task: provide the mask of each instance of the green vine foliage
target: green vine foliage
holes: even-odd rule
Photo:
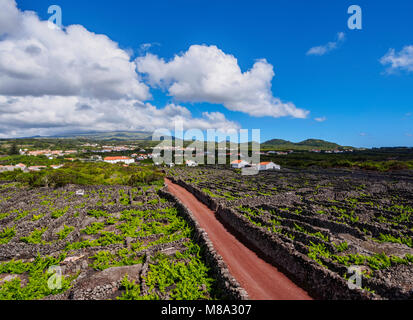
[[[58,294],[64,292],[70,288],[70,284],[78,275],[62,277],[62,284],[60,289],[50,289],[48,285],[48,281],[51,276],[47,271],[50,266],[59,265],[60,262],[64,260],[65,256],[64,254],[57,258],[37,256],[33,262],[11,261],[0,264],[0,273],[5,273],[17,275],[21,275],[25,274],[28,278],[27,282],[23,287],[21,278],[17,277],[9,281],[4,282],[0,287],[0,300],[33,300],[40,299],[47,296]]]

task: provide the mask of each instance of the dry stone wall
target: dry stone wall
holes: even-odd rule
[[[217,202],[208,195],[179,179],[169,178],[175,183],[185,188],[193,194],[203,203],[216,212],[218,216],[224,224],[233,230],[242,239],[260,253],[265,256],[266,259],[285,273],[294,281],[307,291],[314,297],[320,299],[346,299],[369,300],[377,298],[374,294],[358,289],[351,290],[347,282],[331,271],[320,266],[303,254],[297,251],[291,243],[286,243],[276,236],[252,224],[244,217],[222,203]]]
[[[160,195],[171,201],[175,202],[180,214],[185,218],[187,222],[194,230],[194,239],[204,251],[205,258],[208,265],[212,270],[216,279],[217,279],[219,288],[222,292],[224,297],[228,299],[243,300],[248,300],[248,295],[247,293],[230,273],[226,264],[221,257],[216,251],[206,232],[200,226],[193,215],[192,212],[173,195],[164,189],[159,191]]]

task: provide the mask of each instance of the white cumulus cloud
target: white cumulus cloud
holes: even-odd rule
[[[293,103],[285,102],[273,96],[271,89],[271,82],[274,76],[273,66],[264,59],[257,60],[249,71],[242,72],[235,57],[225,53],[215,46],[199,45],[192,45],[185,53],[176,56],[168,62],[157,56],[149,53],[136,59],[137,67],[139,72],[147,75],[148,83],[152,86],[158,87],[168,90],[169,94],[179,101],[188,102],[205,102],[222,104],[229,110],[243,112],[255,117],[270,116],[276,118],[286,116],[290,116],[298,118],[306,118],[309,112],[298,108]]]
[[[148,86],[142,82],[136,68],[136,62],[131,60],[131,54],[119,48],[118,44],[106,36],[88,31],[82,25],[73,25],[57,29],[48,28],[48,21],[43,21],[33,12],[18,10],[15,0],[0,0],[0,137],[10,137],[53,134],[79,130],[145,130],[152,131],[159,127],[172,128],[175,120],[183,121],[187,127],[197,127],[201,129],[215,128],[219,129],[240,128],[237,123],[227,120],[222,113],[205,113],[199,118],[193,118],[190,111],[182,106],[171,104],[161,109],[143,102],[151,98]]]
[[[70,95],[89,96],[101,98],[118,98],[125,97],[141,99],[146,99],[150,97],[149,88],[139,80],[135,64],[127,52],[119,48],[118,44],[104,35],[100,35],[90,32],[80,25],[72,25],[62,30],[57,28],[53,29],[49,28],[47,21],[41,21],[34,12],[22,12],[17,9],[14,0],[0,0],[0,24],[0,94],[7,95],[32,95],[36,96],[47,95]]]
[[[409,45],[404,47],[401,51],[397,52],[393,49],[389,49],[386,55],[380,59],[381,64],[385,65],[389,65],[387,72],[391,73],[397,70],[403,70],[409,72],[413,72],[413,45]]]

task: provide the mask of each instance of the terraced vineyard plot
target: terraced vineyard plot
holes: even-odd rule
[[[345,171],[267,172],[254,176],[242,176],[237,172],[232,170],[201,168],[175,168],[169,171],[169,176],[177,182],[185,185],[197,194],[199,198],[212,207],[225,219],[232,219],[236,229],[247,236],[254,230],[261,230],[261,236],[254,236],[271,241],[272,245],[267,246],[262,243],[260,247],[270,247],[277,244],[285,245],[296,256],[303,266],[309,264],[316,270],[320,268],[327,270],[325,283],[335,281],[343,285],[335,291],[346,290],[347,281],[355,272],[348,267],[355,266],[362,274],[362,286],[359,290],[368,299],[413,299],[413,182],[413,177],[408,174],[404,175],[359,173],[353,174]],[[332,293],[322,293],[323,288],[311,288],[315,294],[324,298],[334,298]],[[281,267],[288,268],[281,259],[277,264]],[[253,226],[253,229],[243,230],[247,225]],[[317,280],[310,279],[313,285]]]
[[[205,262],[199,246],[192,240],[193,232],[184,219],[179,215],[174,203],[158,195],[159,187],[151,186],[136,187],[110,186],[68,186],[54,190],[47,188],[28,189],[15,184],[1,184],[0,189],[0,273],[0,299],[207,299],[219,297],[219,293],[215,290],[216,282]],[[61,285],[57,287],[50,286],[51,276],[48,272],[50,267],[61,267],[62,277]]]

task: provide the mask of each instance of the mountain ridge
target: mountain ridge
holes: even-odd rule
[[[16,139],[85,139],[90,140],[113,141],[128,141],[132,140],[145,141],[152,141],[152,133],[144,131],[120,131],[110,131],[100,132],[96,131],[73,133],[69,133],[50,136],[37,136],[21,138]],[[319,139],[308,139],[298,142],[294,142],[282,139],[271,139],[261,143],[261,147],[267,149],[273,148],[283,150],[287,149],[304,150],[316,149],[329,150],[340,148],[353,148],[351,147],[344,147],[336,143],[331,142]],[[175,140],[175,137],[171,136],[170,139]]]
[[[331,142],[319,139],[308,139],[298,142],[292,142],[287,140],[277,139],[271,139],[261,144],[261,146],[266,148],[287,149],[315,149],[328,150],[348,148],[354,148],[347,146],[342,146],[336,143]]]

